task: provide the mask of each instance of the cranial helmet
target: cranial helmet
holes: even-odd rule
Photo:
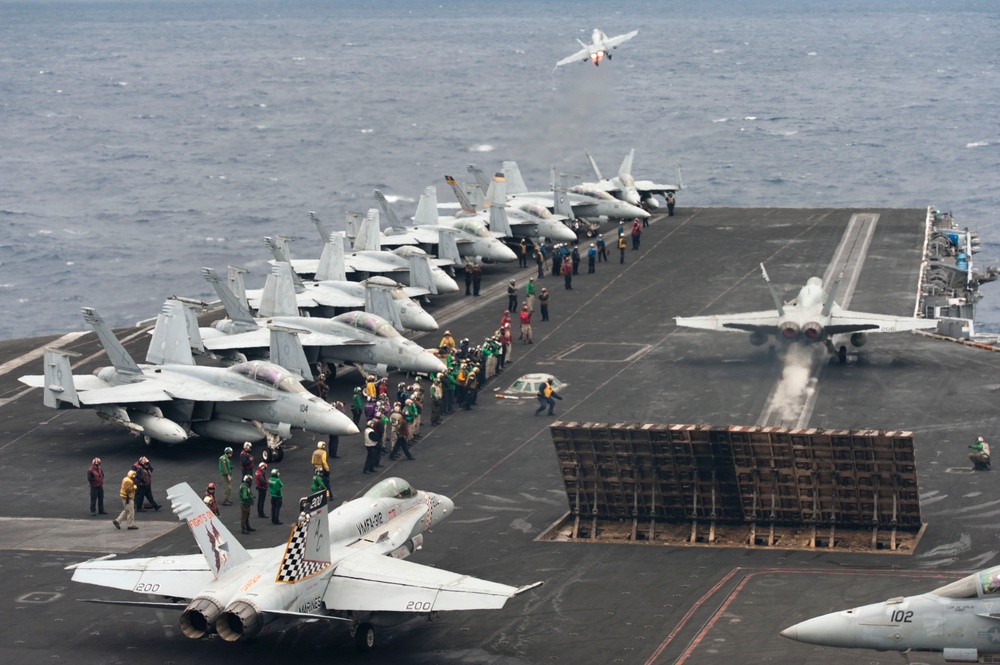
[[[317,444],[317,448],[320,449],[325,449],[326,447],[326,442],[324,441],[319,441]]]
[[[207,487],[207,491],[211,492],[215,492],[216,487],[215,483],[209,483]]]
[[[252,479],[250,475],[245,475],[243,478],[243,482],[248,483],[249,483],[253,480]]]
[[[252,446],[253,445],[249,442],[245,442],[243,445],[243,449],[246,450],[251,450]]]
[[[101,463],[101,461],[99,457],[95,457],[92,461],[92,465],[100,465]]]
[[[129,470],[128,475],[129,478],[135,478],[136,476],[137,475],[135,470],[133,469],[134,470]]]
[[[230,447],[226,447],[224,451],[225,454],[231,454],[233,451],[234,450]]]
[[[271,476],[273,477],[277,477],[280,475],[278,469],[272,469],[271,472]]]
[[[263,470],[267,468],[267,464],[264,462],[260,462],[258,466],[259,469]]]

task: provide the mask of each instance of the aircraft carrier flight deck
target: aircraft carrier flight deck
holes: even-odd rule
[[[172,611],[79,603],[84,598],[128,599],[131,594],[73,583],[65,566],[109,553],[132,557],[198,552],[189,531],[168,509],[137,514],[138,531],[114,529],[119,480],[141,454],[151,457],[158,500],[168,486],[186,480],[197,492],[218,479],[216,461],[226,444],[207,440],[147,448],[140,439],[104,426],[92,411],[45,409],[40,391],[18,383],[19,375],[41,373],[41,350],[51,343],[77,353],[77,374],[109,364],[93,333],[0,343],[0,472],[4,481],[0,508],[4,617],[0,625],[0,658],[9,663],[233,663],[266,658],[285,662],[550,664],[555,663],[898,663],[899,654],[814,647],[780,638],[779,631],[812,616],[930,589],[997,562],[1000,488],[992,472],[973,472],[966,447],[978,437],[996,438],[1000,354],[911,333],[871,335],[861,354],[850,348],[846,362],[821,362],[788,413],[774,411],[774,388],[784,378],[780,354],[749,342],[749,336],[678,328],[673,317],[771,309],[774,304],[760,273],[762,262],[779,296],[790,299],[809,278],[849,274],[850,309],[903,316],[914,315],[924,248],[927,209],[790,209],[684,208],[681,201],[675,217],[656,214],[636,251],[627,248],[623,265],[614,246],[615,226],[607,226],[610,260],[586,275],[586,259],[570,290],[550,274],[537,282],[551,291],[551,322],[534,321],[534,345],[514,342],[511,366],[485,386],[471,412],[459,410],[434,428],[426,421],[412,461],[387,462],[377,475],[362,475],[364,452],[360,436],[344,437],[331,467],[334,504],[357,497],[381,478],[396,476],[455,501],[455,514],[428,534],[412,561],[511,585],[545,582],[496,611],[456,612],[380,630],[375,650],[360,655],[344,627],[316,623],[244,644],[184,638]],[[549,427],[552,422],[759,426],[912,432],[923,532],[914,549],[873,553],[833,548],[730,547],[543,541],[538,538],[571,509]],[[487,266],[482,297],[440,297],[429,308],[443,328],[477,343],[499,326],[508,278],[522,286],[537,270]],[[538,402],[494,397],[517,377],[547,371],[564,383],[554,417],[532,415]],[[315,436],[297,430],[280,465],[288,505],[308,493]],[[86,470],[95,455],[104,460],[108,516],[89,516]],[[256,532],[238,538],[248,548],[283,544],[290,531],[253,518]],[[115,331],[135,357],[143,358],[149,335],[139,328]],[[348,401],[359,376],[351,371],[333,381],[330,397]],[[911,654],[910,662],[941,663],[941,654]],[[235,531],[240,509],[222,508],[226,524]],[[434,348],[441,335],[428,333],[415,341]]]

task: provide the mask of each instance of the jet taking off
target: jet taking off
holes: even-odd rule
[[[309,622],[343,622],[353,635],[360,651],[370,650],[375,644],[375,626],[392,626],[414,618],[446,611],[501,609],[507,600],[543,583],[539,582],[521,587],[509,586],[402,560],[423,546],[424,534],[453,513],[454,504],[447,496],[417,490],[400,478],[385,478],[360,497],[330,511],[323,491],[300,500],[300,513],[286,545],[247,551],[185,482],[166,490],[175,514],[187,523],[202,553],[117,560],[104,557],[69,566],[73,581],[142,594],[143,599],[129,600],[87,599],[91,602],[179,611],[180,633],[193,640],[216,634],[225,642],[242,642]],[[160,600],[145,600],[151,593]]]
[[[72,375],[69,355],[54,348],[44,351],[44,376],[20,376],[21,383],[43,388],[44,404],[52,408],[93,408],[106,423],[119,426],[149,442],[179,443],[199,435],[235,444],[267,438],[276,459],[280,459],[280,443],[267,434],[287,439],[292,427],[331,436],[356,434],[359,430],[350,419],[329,404],[307,392],[295,375],[275,363],[259,361],[244,362],[227,368],[195,366],[191,351],[189,309],[178,300],[168,300],[160,313],[146,359],[153,365],[137,365],[95,309],[83,308],[84,320],[93,327],[113,365],[95,371],[93,375]],[[302,351],[293,333],[264,330],[277,348]]]
[[[603,58],[612,59],[611,51],[636,36],[639,30],[609,38],[601,29],[595,28],[592,33],[591,41],[588,45],[581,40],[577,40],[583,48],[579,51],[557,62],[556,67],[576,62],[591,62],[598,67]]]
[[[827,295],[819,277],[811,277],[791,302],[783,303],[771,284],[763,264],[761,264],[762,273],[776,306],[776,310],[692,317],[675,317],[676,325],[707,330],[749,332],[751,344],[758,346],[766,344],[770,335],[785,343],[825,343],[831,353],[835,352],[833,336],[849,334],[852,346],[860,347],[867,343],[867,333],[897,332],[936,328],[937,322],[933,320],[843,310],[834,300],[839,279]],[[841,362],[846,362],[846,346],[842,345],[836,351]]]
[[[920,651],[943,652],[944,661],[978,663],[982,655],[1000,653],[1000,621],[996,609],[1000,599],[1000,566],[973,573],[961,579],[924,594],[906,597],[895,597],[882,602],[824,615],[804,621],[781,631],[780,636],[803,643],[828,647],[869,649],[880,651]]]
[[[598,182],[594,183],[583,183],[609,193],[616,198],[626,201],[633,205],[645,204],[648,209],[654,209],[660,207],[655,195],[664,196],[669,193],[675,193],[683,188],[681,177],[680,165],[676,165],[677,184],[658,184],[648,180],[635,180],[631,172],[635,151],[634,147],[624,159],[616,176],[607,180],[603,177],[593,157],[587,152],[587,156]]]

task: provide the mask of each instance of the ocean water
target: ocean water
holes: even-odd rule
[[[262,284],[267,257],[263,235],[294,236],[293,256],[317,256],[321,246],[306,212],[314,209],[329,225],[342,228],[345,211],[372,208],[371,189],[383,189],[407,215],[424,186],[438,184],[440,200],[450,200],[443,175],[464,176],[468,162],[495,171],[503,159],[517,159],[529,185],[545,186],[550,168],[587,174],[586,149],[611,173],[633,146],[637,176],[673,182],[674,163],[684,164],[679,206],[889,207],[944,208],[983,236],[982,263],[1000,262],[1000,71],[1000,5],[991,0],[832,1],[568,1],[466,0],[351,2],[307,0],[202,2],[159,0],[0,0],[0,340],[83,329],[78,308],[93,305],[115,326],[154,316],[167,296],[213,297],[198,268],[244,265],[250,287]],[[639,34],[599,68],[581,64],[552,70],[596,26],[611,35],[638,28]],[[978,327],[1000,331],[1000,285],[985,285]]]

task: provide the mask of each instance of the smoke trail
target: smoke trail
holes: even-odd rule
[[[815,390],[816,381],[813,370],[820,356],[824,351],[822,346],[804,346],[792,344],[784,357],[784,366],[781,378],[775,388],[768,411],[773,414],[777,414],[783,422],[796,425],[809,398]]]

